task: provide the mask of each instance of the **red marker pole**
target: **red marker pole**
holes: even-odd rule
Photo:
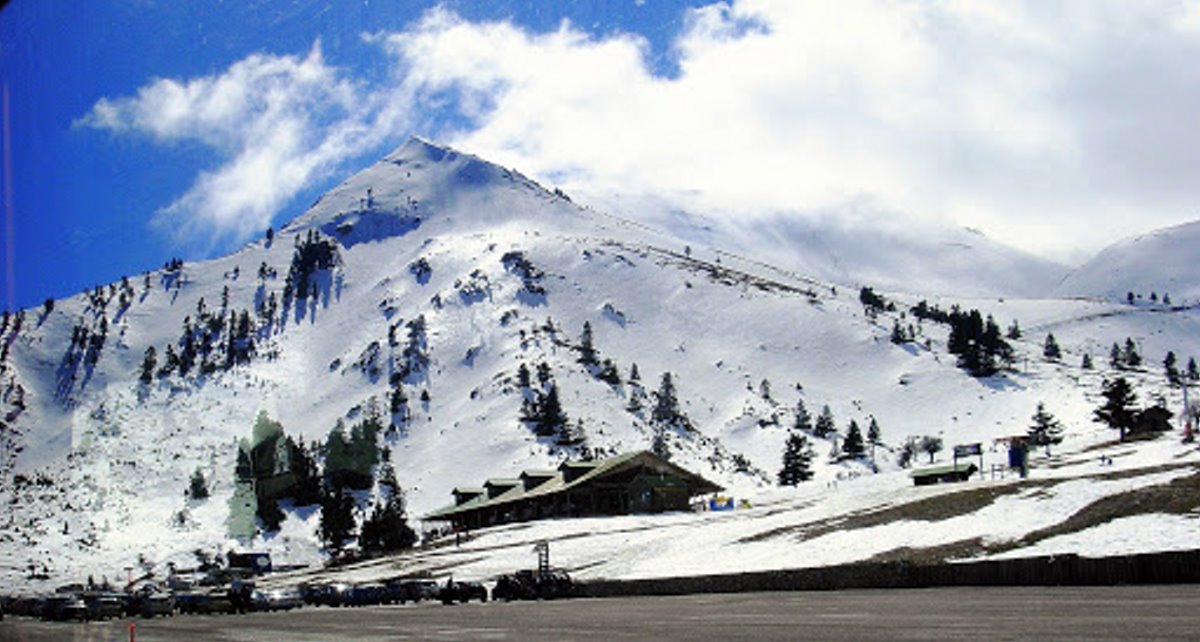
[[[130,623],[129,628],[130,642],[136,642],[136,636],[135,632],[136,624],[134,623]]]

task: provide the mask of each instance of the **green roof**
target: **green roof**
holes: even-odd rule
[[[937,476],[962,472],[969,473],[978,470],[978,466],[972,463],[964,462],[963,463],[934,466],[920,469],[915,469],[910,473],[910,477],[914,478],[918,477]]]

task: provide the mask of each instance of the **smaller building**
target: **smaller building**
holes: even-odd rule
[[[924,468],[914,470],[910,475],[916,486],[931,485],[941,483],[964,482],[979,470],[975,464],[966,462]]]

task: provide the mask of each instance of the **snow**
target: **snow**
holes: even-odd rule
[[[340,418],[352,424],[372,399],[386,407],[390,375],[403,347],[388,346],[388,330],[423,315],[428,327],[430,369],[405,383],[414,416],[404,432],[384,437],[414,517],[448,504],[451,488],[554,465],[568,455],[518,423],[517,366],[549,363],[569,418],[582,420],[591,446],[613,452],[645,449],[652,435],[646,416],[627,412],[633,363],[648,394],[671,372],[682,408],[699,433],[671,435],[673,460],[725,487],[754,508],[734,512],[565,520],[488,529],[458,549],[438,545],[407,558],[346,571],[365,575],[451,568],[483,578],[527,565],[532,541],[551,539],[557,561],[583,577],[639,577],[815,566],[978,538],[988,543],[1010,542],[1061,520],[1099,498],[1187,474],[1198,454],[1172,436],[1135,444],[1112,444],[1116,434],[1092,421],[1111,343],[1135,338],[1147,359],[1144,371],[1127,373],[1145,403],[1160,396],[1177,413],[1182,403],[1157,366],[1168,349],[1185,361],[1200,351],[1200,311],[1048,297],[1044,281],[1058,269],[959,230],[929,236],[839,231],[818,238],[833,254],[810,253],[795,229],[759,244],[769,226],[722,229],[695,217],[686,229],[648,214],[672,232],[576,205],[509,169],[416,139],[332,190],[284,229],[227,257],[183,266],[182,272],[129,276],[135,294],[124,311],[114,299],[101,310],[84,294],[58,301],[48,318],[31,309],[20,332],[0,333],[13,348],[0,373],[0,390],[21,384],[26,402],[0,441],[0,501],[13,509],[0,523],[0,581],[28,585],[28,565],[46,566],[58,577],[119,576],[142,555],[151,565],[190,565],[195,550],[265,549],[281,564],[322,561],[314,508],[287,506],[282,530],[244,541],[229,538],[227,525],[237,445],[264,410],[292,436],[322,440]],[[914,488],[893,453],[907,436],[941,435],[948,450],[957,443],[984,443],[986,471],[1006,458],[995,439],[1025,432],[1038,401],[1065,424],[1065,439],[1050,456],[1036,455],[1034,478],[983,507],[933,522],[902,519],[850,528],[857,516],[959,491],[966,487]],[[230,311],[250,310],[283,287],[295,243],[312,229],[340,239],[342,264],[321,279],[319,297],[262,330],[254,362],[225,371],[138,383],[143,353],[178,342],[184,318],[196,319],[199,300],[215,311],[227,287]],[[964,374],[945,351],[946,329],[903,312],[923,298],[941,307],[977,308],[1005,327],[1017,319],[1023,329],[1015,372],[980,381]],[[816,479],[793,490],[772,487],[798,399],[814,417],[829,404],[839,430],[877,418],[883,434],[876,475],[863,463],[828,461],[833,442],[814,438]],[[110,330],[97,367],[64,377],[63,358],[75,327],[97,328],[104,318]],[[592,325],[596,350],[619,367],[621,385],[600,382],[577,363],[574,349],[585,321]],[[1059,540],[1095,551],[1153,513],[1037,542],[1030,551]],[[541,271],[545,295],[532,295],[501,258],[518,250]],[[859,284],[872,285],[899,309],[872,320],[857,301]],[[936,248],[965,246],[987,269],[963,278],[960,261]],[[212,497],[197,501],[184,497],[190,474],[199,468],[209,481]],[[893,320],[914,324],[919,342],[897,347],[888,340]],[[1041,359],[1042,340],[1053,331],[1065,354],[1060,364]],[[354,366],[378,344],[379,376]],[[1130,547],[1169,547],[1161,538],[1126,535]],[[427,279],[417,279],[408,267],[422,258],[433,268]],[[972,482],[969,488],[1008,488],[1011,478]],[[1078,367],[1085,351],[1097,363],[1094,372]],[[850,256],[854,239],[875,251]],[[277,276],[260,281],[257,272],[264,262]],[[1112,468],[1096,464],[1102,452],[1114,458]],[[17,475],[51,484],[16,484]],[[17,410],[6,395],[0,415]]]
[[[1055,295],[1062,297],[1098,297],[1113,301],[1125,301],[1128,293],[1133,292],[1143,306],[1159,307],[1150,301],[1151,293],[1157,294],[1160,299],[1165,294],[1169,294],[1173,305],[1195,305],[1200,296],[1200,266],[1196,250],[1200,245],[1200,220],[1139,235],[1116,243],[1100,252],[1097,256],[1065,277],[1054,291]]]
[[[1200,535],[1200,515],[1175,515],[1152,513],[1119,518],[1095,527],[1077,532],[1050,538],[1032,546],[1016,550],[1011,553],[994,556],[998,558],[1074,554],[1083,557],[1100,557],[1136,554],[1152,550],[1159,551],[1194,550],[1196,538]],[[1147,538],[1151,539],[1153,548],[1148,548]]]

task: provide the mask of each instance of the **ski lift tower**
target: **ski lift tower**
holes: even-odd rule
[[[538,555],[538,576],[543,577],[548,575],[550,571],[549,552],[549,545],[547,540],[541,540],[534,545],[534,550]]]
[[[1183,418],[1184,424],[1183,443],[1193,443],[1195,440],[1195,430],[1193,424],[1193,418],[1192,409],[1189,403],[1188,390],[1188,383],[1185,378],[1181,378],[1180,384],[1183,394]]]

